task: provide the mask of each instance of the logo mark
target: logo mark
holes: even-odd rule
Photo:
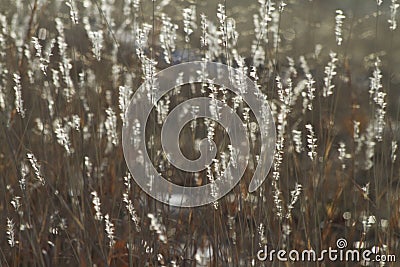
[[[347,240],[343,238],[339,238],[336,243],[338,249],[343,249],[347,247]]]
[[[256,168],[249,186],[249,192],[255,191],[264,181],[272,165],[275,148],[275,127],[271,111],[265,97],[250,78],[239,70],[220,63],[193,61],[172,66],[159,72],[149,81],[144,82],[134,94],[125,113],[125,120],[122,132],[122,142],[124,155],[128,168],[137,184],[150,196],[162,202],[173,206],[186,207],[194,207],[209,204],[223,197],[240,181],[248,164],[250,147],[245,126],[237,113],[225,103],[214,98],[198,97],[190,99],[176,106],[168,115],[163,124],[161,132],[161,143],[163,150],[170,164],[181,170],[192,173],[201,171],[211,164],[216,155],[217,150],[214,142],[206,138],[200,141],[199,145],[200,157],[195,160],[190,160],[183,155],[179,146],[179,134],[187,123],[198,118],[207,118],[215,121],[222,125],[227,133],[234,152],[221,176],[212,183],[196,187],[186,187],[175,184],[162,177],[154,166],[147,153],[145,129],[151,112],[161,98],[176,87],[191,83],[211,83],[223,87],[240,96],[254,114],[260,131],[261,145]],[[197,107],[196,112],[189,112],[193,106]]]

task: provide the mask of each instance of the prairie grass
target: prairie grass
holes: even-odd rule
[[[400,140],[400,43],[396,0],[369,1],[274,1],[110,0],[0,0],[0,266],[399,266],[399,263],[307,262],[260,262],[256,253],[265,245],[277,249],[323,249],[336,246],[336,239],[345,238],[349,247],[375,249],[380,254],[394,254],[400,261],[400,161],[398,145]],[[168,206],[154,200],[140,189],[129,174],[123,155],[121,137],[125,109],[136,89],[158,71],[178,63],[201,59],[223,63],[241,69],[256,82],[268,101],[275,119],[277,138],[274,164],[264,184],[254,194],[247,191],[260,151],[260,132],[253,114],[242,100],[225,89],[211,84],[190,84],[175,89],[161,100],[152,111],[146,130],[149,156],[159,172],[176,184],[196,186],[212,182],[217,179],[235,153],[223,128],[217,123],[204,119],[193,121],[185,127],[180,135],[182,153],[190,159],[198,158],[199,152],[195,148],[199,139],[208,138],[218,144],[218,155],[211,166],[196,174],[188,174],[170,165],[162,152],[160,133],[162,124],[173,107],[192,97],[205,96],[224,101],[236,110],[248,130],[251,156],[243,179],[230,193],[213,204],[196,208],[179,208]],[[150,187],[154,181],[148,176]]]

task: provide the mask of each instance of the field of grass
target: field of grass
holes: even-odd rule
[[[400,51],[399,0],[326,1],[322,0],[242,0],[201,1],[189,0],[0,0],[0,266],[316,266],[400,266]],[[276,127],[276,146],[273,165],[263,185],[251,194],[247,188],[258,162],[262,132],[247,104],[232,93],[209,83],[183,85],[168,93],[156,104],[145,127],[147,150],[152,163],[165,178],[177,184],[189,186],[206,185],[221,176],[233,154],[226,131],[219,124],[207,119],[198,119],[185,126],[180,134],[181,152],[192,161],[200,155],[195,144],[205,137],[217,143],[217,155],[211,166],[197,173],[187,173],[171,165],[162,149],[160,134],[165,117],[176,105],[194,97],[210,97],[225,101],[242,119],[250,141],[250,158],[243,178],[227,195],[212,204],[191,208],[173,207],[154,200],[136,184],[127,167],[122,146],[124,112],[137,88],[159,71],[176,64],[194,60],[220,62],[243,71],[258,85],[271,109]],[[300,262],[262,261],[257,258],[258,251],[266,246],[270,249],[320,251],[329,247],[336,248],[340,238],[347,240],[348,249],[371,250],[380,255],[394,255],[398,262],[347,262],[341,261]],[[148,177],[150,188],[155,181]]]

